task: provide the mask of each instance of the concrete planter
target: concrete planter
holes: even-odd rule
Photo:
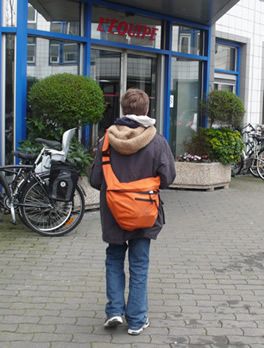
[[[204,163],[182,162],[175,162],[176,170],[176,178],[171,187],[179,188],[200,189],[204,189],[212,191],[215,188],[229,188],[229,184],[231,180],[231,165],[226,165],[219,163]]]
[[[79,179],[79,183],[82,187],[84,190],[86,195],[85,198],[85,202],[86,210],[98,209],[99,208],[100,196],[100,191],[96,190],[90,186],[89,181],[87,177],[80,177]]]

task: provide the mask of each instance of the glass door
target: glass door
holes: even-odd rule
[[[120,99],[127,89],[132,87],[144,90],[150,96],[150,106],[148,115],[154,118],[156,117],[157,103],[157,65],[158,58],[155,56],[131,53],[124,50],[120,51],[99,49],[91,49],[91,78],[97,81],[103,92],[106,105],[103,119],[95,126],[91,127],[90,140],[90,144],[93,148],[97,146],[98,141],[104,134],[106,129],[114,123],[116,119],[122,116],[122,111],[120,107]]]
[[[134,87],[141,89],[147,93],[150,99],[149,116],[154,118],[156,117],[157,101],[157,95],[156,97],[157,89],[156,85],[157,77],[157,58],[143,55],[132,54],[128,53],[127,56],[127,80],[126,89]]]

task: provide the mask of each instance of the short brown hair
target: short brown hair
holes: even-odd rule
[[[149,109],[149,98],[147,94],[143,91],[139,89],[133,88],[129,88],[121,100],[121,105],[123,113],[123,115],[127,115],[132,114],[139,116],[142,115],[146,115]]]

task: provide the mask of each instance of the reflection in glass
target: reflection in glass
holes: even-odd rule
[[[172,50],[178,52],[189,54],[200,55],[204,55],[203,49],[204,33],[203,31],[198,29],[187,27],[177,25],[173,25],[172,42]]]
[[[79,74],[79,62],[77,61],[72,62],[68,65],[69,61],[65,61],[65,51],[61,51],[56,48],[64,48],[65,45],[74,45],[75,48],[77,44],[78,49],[77,53],[79,57],[79,44],[74,43],[70,42],[64,42],[32,37],[28,37],[28,54],[27,77],[27,86],[28,92],[31,87],[33,83],[48,76],[60,73],[71,73],[77,75]],[[27,116],[30,116],[30,109],[28,106]],[[68,56],[67,55],[68,59],[72,59],[72,56]],[[49,64],[52,62],[58,64]],[[31,51],[31,55],[29,54]]]
[[[34,66],[28,66],[28,72],[34,76],[39,75],[39,79],[56,73],[66,72],[75,74],[79,74],[79,57],[80,45],[74,42],[68,41],[63,41],[51,40],[33,37],[29,36],[28,38],[27,53],[28,51],[27,60],[28,64],[33,63]],[[57,65],[59,67],[53,67]]]
[[[171,98],[170,113],[170,137],[169,142],[174,156],[176,157],[184,153],[184,149],[183,142],[190,139],[193,131],[197,131],[199,123],[198,113],[200,100],[201,87],[202,63],[197,61],[185,60],[174,58],[172,60],[171,85],[171,89],[170,94]]]
[[[13,164],[13,157],[10,152],[13,151],[14,137],[14,77],[14,47],[15,37],[12,35],[6,35],[6,63],[5,68],[6,72],[5,89],[5,164]]]
[[[29,64],[33,64],[35,63],[36,55],[36,38],[32,37],[28,37],[27,42],[27,63]]]
[[[36,29],[41,30],[52,32],[62,33],[72,35],[80,35],[80,12],[81,14],[80,2],[72,0],[65,2],[65,6],[60,7],[60,11],[56,11],[56,7],[52,1],[40,2],[34,2],[36,7],[33,6],[31,0],[29,0],[28,9],[28,28]]]
[[[154,18],[140,16],[130,12],[123,12],[102,7],[94,6],[92,10],[92,38],[105,40],[129,44],[154,48],[161,48],[162,26],[162,21]]]
[[[236,69],[236,48],[234,47],[229,46],[220,44],[216,44],[215,51],[215,69],[220,69],[224,70],[235,71]]]
[[[97,144],[97,140],[103,136],[106,130],[110,125],[114,124],[114,121],[119,118],[120,102],[120,88],[121,54],[118,52],[114,52],[101,50],[91,49],[91,78],[97,82],[103,91],[106,107],[102,121],[98,124],[98,129],[94,129],[94,133],[92,137],[93,147]]]
[[[156,87],[157,75],[157,58],[142,56],[138,55],[128,54],[127,69],[127,89],[133,87],[141,89],[145,91],[150,97],[149,116],[155,118],[156,116],[156,91],[157,85]]]
[[[3,26],[13,27],[16,26],[17,10],[17,0],[4,0],[2,1],[3,5]]]

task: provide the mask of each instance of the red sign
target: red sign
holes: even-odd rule
[[[158,28],[138,24],[130,23],[129,23],[125,21],[120,21],[120,22],[116,19],[112,19],[101,17],[100,16],[99,23],[97,28],[97,32],[98,31],[104,32],[105,31],[103,27],[104,24],[109,24],[109,26],[107,32],[113,34],[116,32],[121,36],[125,36],[126,34],[130,37],[134,37],[143,39],[147,36],[150,40],[154,41],[157,34]]]

